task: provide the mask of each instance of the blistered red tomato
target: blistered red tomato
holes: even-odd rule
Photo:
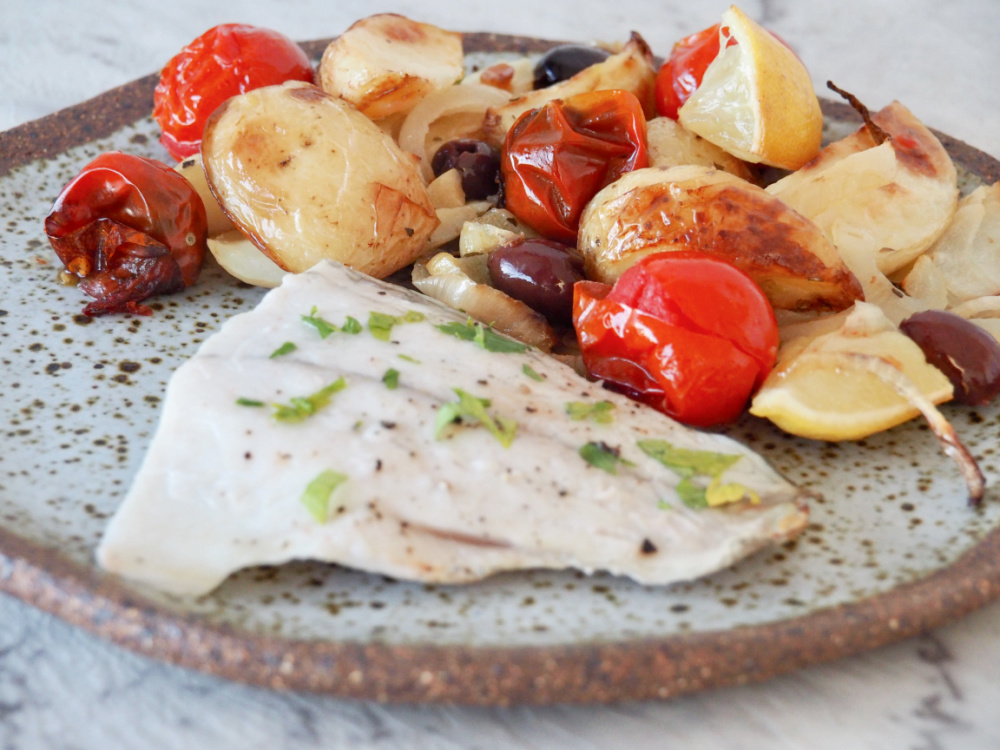
[[[154,160],[120,152],[106,152],[89,163],[60,193],[45,221],[45,229],[54,250],[69,272],[81,278],[79,289],[96,300],[83,309],[88,316],[112,312],[150,313],[140,302],[154,295],[174,293],[196,282],[206,251],[207,220],[203,202],[193,187],[178,172]]]
[[[550,102],[521,116],[507,133],[501,156],[501,170],[507,208],[519,218],[547,238],[575,245],[580,215],[587,203],[599,190],[630,171],[648,166],[645,118],[639,100],[629,91],[611,90],[585,93]]]
[[[706,69],[719,53],[720,45],[719,37],[720,23],[686,37],[675,43],[670,57],[659,70],[656,81],[656,103],[659,114],[677,120],[678,110],[700,85]],[[735,40],[730,39],[729,44],[736,44]]]
[[[180,160],[198,152],[205,123],[216,108],[229,97],[265,86],[279,84],[289,80],[314,82],[314,72],[307,55],[295,42],[276,32],[247,25],[224,24],[212,28],[196,39],[168,62],[162,71],[154,96],[154,117],[162,131],[160,141],[174,158]]]
[[[707,427],[733,421],[742,413],[750,397],[774,366],[779,340],[774,313],[762,291],[748,275],[715,255],[683,251],[650,255],[625,272],[614,286],[588,281],[577,283],[574,288],[574,324],[587,372],[614,388],[688,425]]]

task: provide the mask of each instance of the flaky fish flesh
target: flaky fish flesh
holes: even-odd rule
[[[424,296],[370,278],[328,261],[307,272],[289,276],[252,311],[233,317],[175,372],[168,386],[160,422],[142,466],[98,547],[98,561],[106,570],[177,595],[204,595],[242,567],[304,559],[327,561],[403,579],[449,583],[470,582],[506,569],[571,568],[624,575],[646,584],[664,584],[709,574],[768,544],[794,536],[808,521],[802,493],[749,449],[722,435],[696,431],[585,379],[555,359],[505,338]]]

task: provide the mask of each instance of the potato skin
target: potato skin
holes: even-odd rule
[[[413,158],[401,150],[381,129],[346,103],[309,84],[294,82],[258,89],[230,99],[214,113],[206,127],[201,151],[209,186],[228,216],[260,249],[286,271],[303,272],[324,258],[338,261],[380,279],[413,262],[438,222]]]
[[[628,173],[592,198],[581,218],[578,242],[588,277],[611,284],[628,268],[645,255],[672,250],[695,250],[720,255],[746,272],[760,285],[774,308],[789,310],[834,311],[844,309],[863,296],[859,283],[817,227],[760,188],[723,171],[701,166],[692,165],[666,168],[653,167]]]

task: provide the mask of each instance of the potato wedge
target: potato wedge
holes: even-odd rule
[[[373,120],[408,111],[422,98],[433,91],[456,83],[464,75],[464,61],[461,35],[429,24],[416,22],[398,14],[378,14],[359,20],[327,46],[319,66],[319,82],[324,90],[349,102]]]
[[[666,117],[657,117],[647,122],[647,145],[649,156],[649,166],[661,166],[665,167],[692,164],[707,166],[726,171],[748,181],[753,182],[753,175],[745,162],[706,140],[686,130],[676,121]]]
[[[268,288],[277,287],[288,272],[276,264],[237,229],[208,238],[207,242],[210,252],[221,267],[231,275],[247,284]]]
[[[629,91],[637,96],[647,117],[652,118],[656,111],[654,103],[656,71],[651,51],[641,36],[633,32],[631,39],[626,43],[620,52],[599,63],[590,66],[568,79],[542,89],[535,90],[512,100],[507,104],[489,109],[484,124],[484,131],[488,139],[496,145],[501,144],[507,132],[520,115],[529,110],[537,108],[552,100],[597,90],[618,89]]]
[[[689,165],[666,168],[654,167],[630,172],[598,193],[583,211],[578,236],[578,247],[584,257],[587,276],[610,284],[641,257],[662,251],[695,250],[721,255],[745,271],[759,284],[776,309],[830,311],[843,309],[862,297],[860,285],[840,259],[832,245],[812,223],[760,188],[728,173],[703,166]]]
[[[887,276],[906,266],[927,249],[944,231],[956,210],[958,195],[956,170],[949,156],[937,138],[903,105],[893,102],[875,115],[873,120],[892,137],[889,141],[877,146],[866,127],[823,149],[817,157],[803,167],[768,187],[768,191],[817,224],[860,278],[862,274],[853,259],[862,256],[873,257],[878,269]]]
[[[202,199],[206,211],[207,225],[207,237],[213,237],[234,230],[235,226],[223,210],[209,188],[203,167],[200,153],[199,153],[185,159],[175,166],[175,170],[185,177]]]
[[[309,84],[293,82],[258,89],[228,100],[211,117],[204,132],[202,152],[210,189],[238,228],[283,269],[301,273],[325,258],[336,260],[380,279],[415,260],[438,222],[412,156],[405,154],[380,128],[349,105]]]

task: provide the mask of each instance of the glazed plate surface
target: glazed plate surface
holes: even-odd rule
[[[0,243],[0,360],[5,378],[0,395],[0,589],[140,653],[227,677],[277,688],[305,689],[378,700],[503,704],[660,698],[727,684],[759,680],[809,664],[872,648],[952,620],[996,597],[1000,587],[1000,498],[997,492],[1000,409],[943,408],[981,464],[990,486],[981,509],[966,507],[964,483],[927,428],[918,420],[858,443],[831,444],[791,439],[763,421],[747,418],[728,432],[757,450],[790,479],[822,495],[811,506],[811,525],[797,541],[761,553],[705,580],[667,587],[644,587],[619,578],[560,572],[511,573],[469,586],[425,586],[309,562],[241,572],[212,594],[195,601],[169,599],[100,572],[93,554],[104,527],[131,482],[155,429],[165,387],[172,371],[229,317],[254,306],[264,292],[238,283],[210,263],[199,282],[184,293],[154,300],[152,317],[113,316],[91,319],[81,314],[83,294],[58,282],[58,261],[45,239],[42,222],[60,188],[86,163],[103,151],[117,149],[168,161],[149,113],[154,80],[148,77],[104,96],[0,135],[0,203],[4,217]],[[1000,178],[1000,163],[961,143],[941,137],[958,164],[963,191]],[[550,42],[470,33],[465,46],[480,61],[543,50]],[[826,104],[828,138],[846,134],[858,124],[847,107]]]

